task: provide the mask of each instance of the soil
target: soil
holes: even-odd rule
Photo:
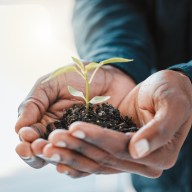
[[[112,105],[104,103],[99,105],[94,106],[90,104],[88,114],[86,111],[85,105],[74,105],[71,108],[64,110],[63,117],[58,121],[48,124],[47,129],[47,133],[45,137],[48,138],[49,134],[56,129],[64,129],[68,130],[68,129],[70,125],[71,124],[76,121],[81,121],[95,124],[101,126],[101,127],[110,129],[125,133],[128,132],[136,132],[138,129],[132,119],[127,116],[123,117],[121,115],[118,109],[115,109]]]

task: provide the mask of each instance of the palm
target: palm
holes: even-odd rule
[[[153,119],[158,119],[160,115],[164,119],[169,113],[169,117],[172,113],[171,110],[175,105],[176,109],[183,108],[182,104],[183,98],[184,93],[181,91],[186,90],[187,93],[189,89],[185,87],[183,83],[183,77],[179,74],[172,71],[166,71],[161,71],[154,74],[148,78],[143,82],[135,87],[120,104],[120,109],[124,115],[128,115],[132,117],[136,124],[140,127],[146,124]],[[190,100],[186,98],[185,100]]]
[[[130,116],[137,125],[139,127],[141,127],[146,124],[153,119],[155,115],[159,108],[159,102],[160,100],[155,96],[156,94],[160,97],[169,89],[167,86],[165,78],[161,78],[161,76],[160,76],[155,75],[151,76],[143,82],[135,87],[120,104],[120,109],[124,115],[126,115]]]
[[[40,79],[29,94],[27,98],[20,107],[20,111],[22,111],[23,107],[26,107],[26,103],[30,100],[28,108],[27,113],[32,113],[31,115],[27,114],[26,116],[31,116],[27,123],[27,125],[33,126],[37,128],[40,128],[41,132],[45,133],[47,124],[61,118],[63,113],[64,109],[68,108],[74,104],[81,103],[84,101],[81,98],[75,97],[69,94],[67,87],[69,85],[85,93],[85,83],[83,79],[75,73],[71,72],[57,77],[49,81],[50,82],[41,83],[44,78]],[[134,86],[133,81],[127,76],[117,69],[107,66],[102,69],[100,69],[93,80],[92,85],[91,83],[90,98],[95,96],[106,95],[111,96],[109,103],[113,105],[114,107],[118,107],[120,103],[123,99],[130,91]],[[21,125],[20,123],[18,129],[19,129]],[[25,125],[22,124],[22,126],[27,126]]]

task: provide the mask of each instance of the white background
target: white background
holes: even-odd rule
[[[41,76],[71,61],[70,57],[77,55],[74,45],[71,24],[71,15],[73,4],[73,0],[0,0],[0,192],[25,192],[23,191],[32,192],[44,190],[48,192],[58,192],[62,191],[71,192],[117,192],[121,192],[120,186],[125,186],[129,192],[133,190],[125,185],[130,185],[128,180],[127,175],[99,176],[93,176],[77,180],[71,179],[56,172],[54,167],[49,166],[40,170],[35,170],[27,166],[17,155],[14,150],[19,140],[14,130],[14,125],[17,118],[17,110],[18,106],[30,90],[37,79]]]

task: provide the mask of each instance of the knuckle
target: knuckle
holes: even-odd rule
[[[107,154],[107,155],[98,160],[99,165],[102,166],[115,166],[116,165],[116,161],[114,159],[111,155]]]

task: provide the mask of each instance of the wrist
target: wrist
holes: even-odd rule
[[[187,80],[191,82],[189,83],[192,83],[192,80],[189,78],[187,74],[186,75],[183,71],[177,70],[172,70],[175,72],[182,76],[182,77],[186,79],[187,82]]]

